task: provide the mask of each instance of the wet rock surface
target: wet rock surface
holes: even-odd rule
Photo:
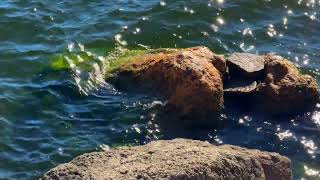
[[[237,95],[241,96],[244,95],[248,95],[256,93],[257,88],[257,84],[258,85],[256,81],[252,82],[251,84],[244,86],[237,87],[224,89],[225,96],[226,95]]]
[[[281,114],[288,113],[288,114],[300,112],[309,107],[313,106],[318,101],[319,97],[319,89],[317,83],[315,79],[308,75],[302,75],[294,64],[287,60],[279,56],[272,55],[268,55],[264,57],[266,61],[265,68],[265,72],[266,76],[263,82],[258,86],[257,90],[257,94],[263,105],[267,107],[272,113]]]
[[[200,46],[184,49],[160,49],[151,51],[133,58],[120,67],[117,71],[117,83],[135,86],[141,89],[146,89],[150,92],[163,96],[167,102],[166,108],[174,111],[181,117],[192,116],[205,115],[214,113],[217,114],[223,109],[226,96],[234,98],[228,101],[237,101],[237,97],[246,97],[248,103],[257,104],[257,108],[267,108],[271,112],[268,114],[283,114],[283,112],[288,114],[304,112],[309,107],[311,107],[318,102],[319,96],[319,90],[315,79],[310,76],[300,74],[299,70],[289,61],[279,56],[271,55],[260,55],[245,53],[234,53],[226,61],[223,56],[215,54],[206,47]]]
[[[197,180],[204,179],[220,180],[231,179],[242,179],[247,180],[251,179],[260,180],[292,180],[292,175],[291,164],[289,159],[276,153],[271,153],[247,149],[229,145],[215,146],[205,142],[181,139],[177,139],[169,141],[156,141],[143,146],[119,148],[108,151],[85,154],[76,158],[69,163],[60,165],[46,173],[41,180],[58,179],[112,179],[116,180],[125,179],[174,179],[178,180],[189,179],[193,179]]]
[[[206,47],[193,47],[193,48],[169,50],[151,54],[147,54],[135,59],[121,68],[118,73],[118,77],[132,80],[135,85],[149,89],[165,96],[168,100],[167,106],[176,111],[179,115],[183,116],[191,114],[205,114],[209,112],[219,112],[223,106],[223,88],[222,75],[226,73],[226,63],[223,57],[216,55]]]
[[[246,77],[255,77],[260,75],[263,73],[265,61],[263,57],[258,55],[247,53],[234,53],[229,57],[227,58],[227,62],[231,75],[234,75],[238,74],[242,75]]]
[[[227,81],[238,81],[242,79],[243,82],[249,81],[253,81],[257,82],[249,85],[240,85],[236,87],[228,88],[224,89],[225,95],[233,98],[243,96],[248,97],[252,104],[256,104],[256,108],[264,111],[267,110],[270,115],[282,115],[297,114],[305,111],[312,107],[318,102],[319,96],[319,89],[316,80],[310,76],[301,74],[296,66],[288,60],[280,56],[272,55],[259,55],[244,53],[235,53],[229,57],[227,61],[231,72],[231,78]],[[242,72],[237,74],[232,74],[232,69],[236,72]]]

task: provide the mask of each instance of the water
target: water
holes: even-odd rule
[[[90,0],[68,0],[1,0],[0,5],[0,179],[37,179],[46,171],[60,163],[67,162],[81,154],[105,148],[131,144],[143,144],[156,139],[169,139],[179,137],[207,140],[216,144],[231,144],[281,153],[292,159],[295,179],[307,178],[320,179],[320,103],[315,111],[282,120],[254,114],[252,112],[227,110],[223,117],[226,123],[222,129],[212,129],[186,130],[162,121],[165,117],[160,114],[161,104],[156,98],[128,92],[119,92],[101,78],[103,63],[99,63],[99,59],[103,58],[120,48],[137,48],[186,47],[204,44],[217,53],[228,54],[236,51],[258,53],[273,52],[289,58],[301,68],[303,72],[313,75],[319,82],[320,54],[320,0],[243,0],[239,1],[219,0],[161,0]],[[78,73],[76,67],[71,71],[53,71],[50,67],[50,60],[55,56],[75,48],[90,52],[97,61],[94,72],[86,74],[82,72]]]

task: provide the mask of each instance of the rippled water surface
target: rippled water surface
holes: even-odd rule
[[[161,102],[157,99],[143,95],[117,91],[103,79],[103,61],[119,48],[137,49],[168,47],[186,47],[204,44],[217,53],[228,54],[236,51],[258,53],[273,52],[289,58],[301,68],[303,72],[310,74],[319,80],[320,56],[320,0],[314,0],[190,0],[90,0],[0,0],[0,179],[37,179],[46,171],[60,163],[68,162],[76,156],[84,153],[127,144],[143,144],[156,139],[169,139],[180,137],[207,140],[216,144],[231,144],[281,153],[292,159],[295,179],[307,178],[320,179],[320,103],[315,111],[298,116],[284,119],[274,118],[236,110],[227,110],[222,118],[225,123],[222,129],[211,129],[188,130],[176,127],[167,122],[161,123],[165,117],[160,116]],[[92,67],[93,71],[88,72],[74,65],[71,71],[55,71],[50,66],[50,61],[56,56],[75,51],[82,51],[97,61]]]

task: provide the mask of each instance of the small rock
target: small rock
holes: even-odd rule
[[[247,86],[231,88],[224,89],[225,96],[226,95],[233,95],[242,96],[252,94],[256,92],[257,87],[257,83],[255,80],[254,82]]]
[[[129,179],[161,179],[165,180],[174,179],[178,180],[193,179],[223,180],[228,179],[244,179],[267,180],[291,180],[292,176],[291,163],[289,159],[276,153],[263,152],[258,150],[251,150],[234,146],[227,145],[219,146],[211,145],[205,142],[185,139],[166,140],[152,142],[146,145],[129,148],[125,147],[114,149],[108,152],[94,152],[80,156],[68,163],[60,165],[46,173],[41,179],[43,180],[76,179],[112,179],[116,180]],[[125,158],[118,155],[124,153],[129,155]],[[153,154],[146,153],[150,151],[154,151]]]
[[[246,77],[256,77],[258,76],[263,72],[265,61],[263,57],[258,55],[247,53],[234,53],[228,58],[227,59],[227,64],[229,68],[230,72],[231,75],[236,74],[240,74]]]

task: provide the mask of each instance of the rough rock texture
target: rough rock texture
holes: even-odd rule
[[[255,80],[254,82],[246,86],[240,87],[230,88],[224,89],[225,96],[226,95],[234,95],[238,96],[249,95],[256,93],[257,87],[257,83]]]
[[[207,48],[205,47],[192,47],[194,48],[180,49],[170,49],[166,51],[160,51],[156,53],[152,53],[141,56],[121,67],[118,73],[118,77],[126,79],[132,79],[129,81],[133,81],[140,87],[146,87],[164,95],[168,100],[168,108],[177,110],[178,114],[183,116],[185,115],[201,113],[202,114],[209,112],[218,112],[223,106],[223,89],[222,76],[226,71],[226,63],[223,57],[216,55]]]
[[[263,72],[265,62],[263,56],[247,53],[235,53],[231,55],[227,60],[228,67],[230,68],[230,72],[231,74],[238,73],[245,76],[246,77],[253,77],[257,76]]]
[[[285,113],[300,112],[304,109],[313,105],[318,101],[319,95],[319,91],[317,83],[315,79],[308,75],[304,75],[300,74],[299,70],[289,61],[279,56],[268,55],[264,57],[266,61],[265,69],[266,77],[263,83],[260,84],[257,89],[258,90],[258,94],[265,105],[275,113]]]
[[[181,139],[177,139],[169,141],[156,141],[143,146],[118,148],[110,151],[89,153],[78,157],[69,163],[60,165],[46,173],[41,180],[57,179],[112,179],[116,180],[133,179],[161,179],[184,180],[188,179],[201,180],[221,180],[232,179],[236,180],[240,179],[247,180],[292,180],[292,175],[291,164],[289,159],[278,154],[258,151],[228,145],[220,146],[215,146],[205,142]]]

